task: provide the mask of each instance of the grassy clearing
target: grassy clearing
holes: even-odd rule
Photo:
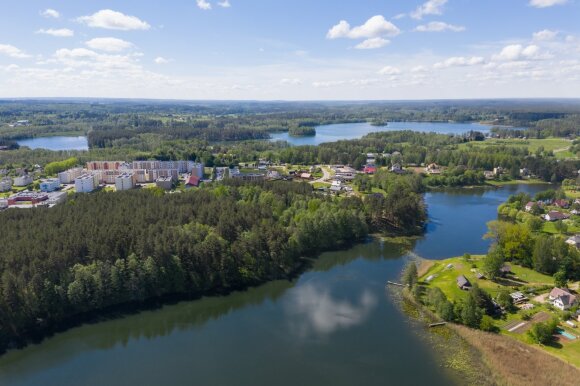
[[[550,183],[539,179],[527,179],[523,180],[516,180],[502,181],[490,180],[486,181],[486,184],[494,186],[499,187],[507,185],[530,184],[541,184],[550,185]]]
[[[568,150],[572,144],[571,140],[560,138],[547,138],[543,139],[489,139],[479,142],[470,142],[460,146],[465,147],[469,145],[476,147],[495,146],[508,146],[513,147],[528,148],[529,151],[533,153],[537,151],[541,147],[543,147],[545,151],[553,151],[555,156],[558,158],[567,158],[574,157],[574,154],[568,151]]]
[[[492,334],[457,325],[449,326],[468,342],[480,351],[486,364],[493,369],[498,379],[494,380],[499,384],[506,384],[515,386],[546,385],[577,385],[580,378],[580,370],[559,359],[547,354],[539,349],[500,335]]]

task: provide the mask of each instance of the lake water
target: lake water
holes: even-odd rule
[[[344,251],[324,253],[314,262],[313,267],[294,281],[276,281],[244,292],[176,304],[115,320],[78,327],[21,350],[10,352],[0,358],[0,384],[24,386],[107,385],[265,385],[449,385],[453,383],[439,365],[437,355],[417,332],[418,326],[401,313],[384,289],[385,281],[397,279],[409,255],[398,246],[387,242],[371,241]],[[417,241],[412,251],[424,257],[436,259],[470,253],[485,253],[489,244],[481,238],[486,229],[485,222],[496,218],[496,206],[517,191],[535,192],[544,190],[545,186],[520,185],[496,189],[463,189],[428,193],[425,198],[429,208],[429,223],[425,237]]]
[[[88,141],[86,136],[79,136],[75,137],[65,136],[55,136],[51,137],[36,137],[16,141],[21,146],[26,146],[32,149],[45,149],[54,151],[69,150],[88,150]]]
[[[392,131],[401,130],[409,130],[421,132],[433,132],[443,134],[462,134],[471,131],[479,131],[485,133],[489,132],[491,126],[484,125],[477,123],[451,123],[429,122],[389,122],[387,126],[374,126],[365,122],[363,123],[353,123],[322,125],[316,127],[316,135],[312,136],[294,137],[285,132],[271,134],[271,140],[276,141],[281,140],[286,141],[293,145],[318,145],[322,143],[361,138],[365,135],[374,132]]]

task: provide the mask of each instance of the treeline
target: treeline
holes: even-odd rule
[[[79,164],[79,160],[75,157],[71,157],[62,161],[57,161],[48,163],[44,168],[45,173],[48,175],[54,175],[63,171],[70,169]]]
[[[112,193],[102,192],[89,195],[76,195],[65,204],[50,209],[10,210],[0,212],[0,242],[4,247],[0,257],[0,349],[24,343],[88,313],[97,313],[111,307],[169,297],[195,297],[204,294],[221,293],[291,275],[301,266],[303,256],[311,256],[321,251],[343,247],[366,237],[369,231],[417,232],[425,215],[423,205],[409,206],[407,191],[398,191],[371,199],[318,197],[309,184],[282,182],[245,185],[235,181],[229,183],[178,194],[165,194],[154,189]]]
[[[314,127],[301,125],[297,127],[291,127],[289,130],[289,135],[294,136],[312,136],[316,135],[316,130]]]

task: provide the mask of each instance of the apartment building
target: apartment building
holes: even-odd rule
[[[51,178],[53,179],[48,179],[41,182],[39,187],[42,192],[52,192],[56,190],[60,189],[60,180],[55,178]]]
[[[129,190],[135,188],[136,184],[136,178],[134,173],[127,172],[122,174],[115,177],[115,185],[116,191],[120,191]]]
[[[83,169],[79,167],[75,168],[74,168],[58,173],[58,178],[61,184],[70,184],[74,183],[75,179],[79,177],[83,174]]]
[[[79,177],[75,179],[75,189],[77,193],[89,193],[93,191],[98,187],[99,183],[98,176],[95,174],[84,174]]]

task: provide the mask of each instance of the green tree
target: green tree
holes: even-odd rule
[[[566,272],[562,270],[557,271],[553,276],[554,280],[554,283],[556,287],[565,288],[567,287],[568,280],[566,276]]]
[[[504,264],[505,260],[502,252],[500,248],[494,245],[483,260],[483,264],[482,269],[484,273],[489,279],[494,280],[500,275],[500,270]]]
[[[402,279],[403,284],[409,287],[414,287],[418,280],[418,274],[417,267],[415,263],[411,261],[411,262],[408,263],[403,272]]]
[[[461,320],[463,324],[469,327],[474,328],[479,328],[483,314],[482,310],[478,307],[476,301],[472,296],[468,296],[462,303],[461,312]]]

